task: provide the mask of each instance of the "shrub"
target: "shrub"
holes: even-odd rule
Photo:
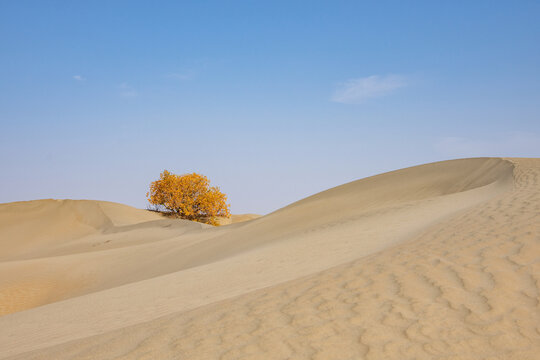
[[[155,210],[162,211],[164,210],[184,219],[218,225],[216,217],[230,217],[229,205],[226,203],[227,197],[220,191],[218,187],[209,187],[210,182],[207,177],[196,173],[181,175],[173,174],[166,170],[160,174],[160,178],[150,184],[150,190],[147,194],[148,201],[155,206]]]

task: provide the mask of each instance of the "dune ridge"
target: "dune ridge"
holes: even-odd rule
[[[540,159],[481,158],[448,161],[409,168],[349,183],[309,197],[261,218],[218,228],[188,228],[191,224],[173,225],[142,217],[130,223],[130,216],[119,216],[116,226],[98,219],[110,232],[84,233],[35,252],[14,251],[13,260],[2,260],[0,268],[0,284],[21,284],[25,278],[41,283],[35,275],[55,266],[58,271],[80,264],[68,280],[78,283],[87,276],[91,283],[54,285],[54,291],[37,290],[25,310],[0,317],[0,342],[0,358],[21,359],[76,358],[129,359],[133,358],[312,359],[432,359],[533,359],[540,347],[540,316],[538,294],[540,247],[540,203]],[[16,293],[0,299],[0,307],[18,298]],[[138,232],[155,227],[158,231],[152,238]],[[44,292],[56,301],[40,300]],[[91,249],[98,241],[102,250]],[[34,289],[30,283],[20,288]]]

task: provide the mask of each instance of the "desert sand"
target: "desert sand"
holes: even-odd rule
[[[188,221],[161,218],[158,214],[115,203],[84,200],[42,200],[0,204],[0,359],[445,359],[540,359],[540,159],[477,158],[438,162],[395,171],[363,179],[324,191],[262,217],[247,215],[218,228]]]

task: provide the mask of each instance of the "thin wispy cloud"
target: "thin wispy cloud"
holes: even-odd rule
[[[191,71],[178,72],[174,73],[170,73],[166,75],[167,78],[182,81],[187,80],[192,78],[195,74],[195,72],[190,70]]]
[[[437,140],[434,145],[435,150],[439,153],[445,156],[452,157],[502,156],[540,156],[540,135],[535,133],[527,132],[512,132],[505,134],[501,134],[489,137],[479,138],[458,137],[454,136],[444,137]]]
[[[80,75],[74,75],[72,78],[77,81],[84,81],[87,79],[85,78]]]
[[[138,96],[138,92],[132,87],[130,86],[126,83],[121,83],[118,87],[120,91],[120,96],[127,98],[134,97]]]
[[[364,102],[369,99],[387,96],[396,90],[407,86],[407,80],[404,76],[398,75],[387,75],[383,76],[377,75],[373,75],[368,77],[350,79],[337,85],[331,100],[335,102],[347,104],[359,104]]]

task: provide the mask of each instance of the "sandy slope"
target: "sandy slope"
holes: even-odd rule
[[[59,204],[16,203],[0,205],[0,306],[5,313],[24,310],[0,317],[0,358],[43,359],[71,358],[128,359],[210,359],[214,358],[323,359],[535,359],[540,349],[540,316],[538,286],[540,279],[540,159],[465,159],[413,167],[353,182],[307,198],[269,215],[244,223],[211,229],[194,223],[147,218],[150,214],[112,203],[66,201]]]

